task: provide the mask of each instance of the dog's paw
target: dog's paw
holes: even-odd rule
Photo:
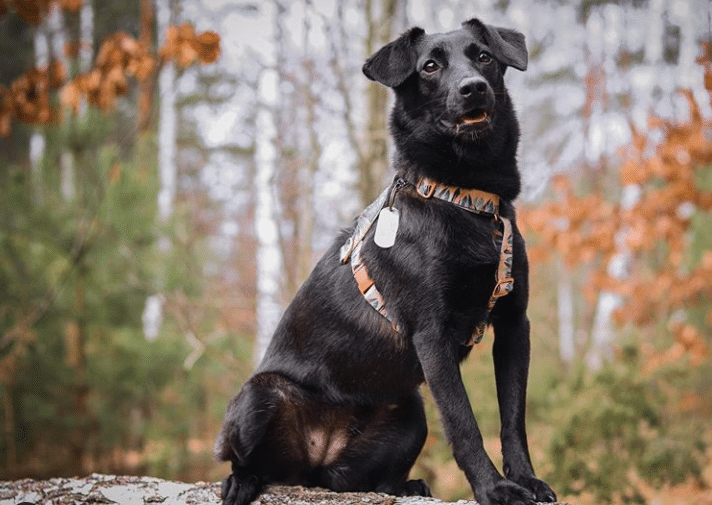
[[[375,491],[396,496],[419,496],[428,497],[432,496],[429,486],[422,480],[419,479],[415,480],[410,480],[403,482],[382,484],[376,487]]]
[[[405,482],[403,486],[403,496],[416,496],[431,497],[432,495],[429,486],[424,481],[420,479],[410,480]]]
[[[537,502],[556,502],[557,498],[555,493],[547,483],[535,477],[531,476],[531,477],[522,478],[514,480],[518,484],[534,493]]]
[[[223,501],[223,505],[246,505],[254,500],[261,491],[261,484],[259,478],[253,475],[247,474],[243,474],[237,475],[233,473],[223,480],[222,487],[221,497]]]
[[[537,501],[533,492],[511,481],[504,479],[500,479],[493,486],[482,489],[478,489],[475,493],[477,501],[482,505],[534,505]]]

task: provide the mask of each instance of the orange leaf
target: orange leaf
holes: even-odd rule
[[[77,12],[81,8],[83,4],[83,0],[61,0],[61,5],[63,9],[72,12]]]
[[[81,101],[79,87],[78,83],[74,81],[69,83],[62,88],[60,92],[60,100],[62,104],[66,107],[70,108],[73,112],[77,113],[79,111],[80,99]]]
[[[4,138],[8,137],[11,132],[11,114],[7,112],[3,111],[0,115],[0,136]]]
[[[27,22],[31,24],[39,24],[43,16],[47,13],[49,5],[49,0],[14,0],[14,4],[17,14]]]
[[[67,77],[67,73],[65,65],[60,61],[55,60],[50,64],[49,68],[49,72],[50,86],[53,88],[58,88],[66,81]]]
[[[199,47],[198,51],[201,61],[205,63],[211,63],[217,60],[220,53],[220,37],[217,33],[210,31],[204,32],[196,39]]]

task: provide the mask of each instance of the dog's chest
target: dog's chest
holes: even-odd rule
[[[435,212],[404,212],[402,229],[394,247],[389,250],[392,263],[402,263],[418,280],[402,287],[416,297],[426,294],[443,299],[450,309],[469,313],[476,307],[485,306],[495,284],[495,274],[501,255],[501,228],[493,219],[435,202]]]
[[[439,267],[458,276],[469,270],[482,268],[493,267],[498,263],[500,255],[501,225],[492,218],[466,211],[443,202],[432,202],[433,210],[424,216],[414,214],[407,232],[415,242],[420,241],[422,247],[426,249],[429,257]]]

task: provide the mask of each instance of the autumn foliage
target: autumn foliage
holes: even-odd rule
[[[57,111],[50,105],[50,92],[61,87],[66,78],[66,70],[61,63],[54,62],[47,68],[39,69],[35,68],[30,70],[12,83],[10,89],[0,86],[0,134],[4,137],[8,136],[11,130],[11,122],[13,118],[26,123],[39,124],[47,124],[56,117]]]
[[[88,102],[105,111],[115,108],[118,96],[125,94],[129,87],[128,77],[133,77],[139,80],[147,79],[153,74],[155,63],[147,48],[126,33],[119,32],[104,41],[95,60],[95,66],[90,72],[79,75],[61,90],[61,102],[76,112],[79,108],[82,97],[86,98]]]
[[[211,31],[196,34],[192,25],[188,23],[184,23],[179,26],[172,26],[168,28],[165,44],[160,51],[160,56],[165,60],[172,60],[182,67],[186,67],[198,61],[205,63],[211,63],[215,61],[219,55],[219,35]]]
[[[682,123],[651,116],[646,133],[633,128],[632,141],[620,154],[622,162],[619,174],[620,195],[615,202],[598,193],[578,197],[570,177],[562,175],[556,177],[554,183],[555,200],[550,203],[523,212],[522,223],[537,236],[537,245],[529,249],[533,262],[545,260],[556,252],[570,269],[584,264],[590,272],[584,293],[593,301],[602,290],[619,294],[625,302],[613,315],[619,324],[630,323],[642,329],[661,321],[668,321],[668,328],[676,338],[674,344],[661,355],[650,351],[649,369],[688,356],[693,364],[707,360],[709,351],[698,322],[694,324],[688,320],[687,310],[701,304],[707,311],[705,324],[712,325],[712,309],[702,302],[712,300],[712,251],[706,250],[698,254],[692,252],[691,234],[696,218],[712,214],[712,191],[702,183],[712,161],[712,121],[702,117],[698,103],[689,89],[679,91],[689,104],[689,118]],[[712,46],[705,44],[698,62],[705,69],[705,87],[712,98]],[[613,268],[616,262],[623,262],[623,276],[619,268]]]
[[[67,70],[60,61],[52,61],[48,68],[32,68],[13,83],[8,89],[0,85],[0,136],[10,136],[12,120],[35,124],[48,124],[58,118],[58,110],[52,106],[50,95],[51,90],[58,90],[62,107],[77,112],[83,99],[105,112],[115,108],[118,98],[129,90],[129,79],[144,81],[152,77],[159,65],[172,60],[183,68],[198,62],[209,63],[216,61],[220,51],[220,36],[212,31],[196,33],[191,24],[185,23],[177,27],[170,26],[162,47],[156,52],[143,43],[123,32],[116,33],[103,41],[98,51],[92,69],[67,81]],[[83,0],[0,0],[0,16],[8,12],[8,5],[14,8],[15,12],[27,22],[35,24],[40,23],[55,1],[64,10],[75,11],[81,7]],[[65,52],[72,53],[72,46],[68,45]]]

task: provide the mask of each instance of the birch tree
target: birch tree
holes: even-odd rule
[[[282,312],[280,293],[283,274],[282,252],[280,247],[279,228],[277,221],[274,181],[277,160],[275,111],[278,103],[278,76],[274,69],[279,59],[278,48],[280,44],[279,38],[284,32],[283,24],[285,13],[284,6],[279,2],[274,2],[265,14],[274,20],[271,44],[272,50],[268,52],[258,87],[258,100],[261,107],[257,114],[256,127],[256,167],[255,190],[256,194],[255,225],[258,244],[257,251],[257,290],[256,313],[257,324],[256,339],[253,352],[253,361],[256,366],[263,357]]]
[[[40,202],[42,198],[42,168],[41,164],[45,151],[45,136],[42,127],[38,126],[34,128],[30,138],[29,149],[29,157],[33,195],[35,202]],[[48,23],[46,17],[34,28],[33,39],[35,62],[35,67],[39,69],[48,69],[50,60],[50,50],[48,36]]]
[[[64,55],[67,38],[64,23],[64,16],[61,10],[58,2],[54,2],[50,5],[50,9],[47,18],[47,24],[49,32],[51,36],[51,51],[54,62],[59,63],[67,72],[71,71],[67,56]],[[64,200],[68,202],[74,199],[76,190],[75,173],[75,159],[74,154],[70,148],[66,146],[62,146],[60,152],[59,164],[60,172],[60,191]]]
[[[375,82],[369,82],[366,94],[366,121],[363,154],[359,171],[359,187],[363,205],[367,204],[377,197],[386,181],[389,167],[388,142],[389,137],[387,123],[390,91],[384,86]],[[365,55],[370,56],[382,46],[391,41],[399,31],[404,29],[403,22],[404,0],[366,0],[364,10],[367,28],[367,34],[365,44]]]
[[[158,125],[158,160],[160,187],[158,198],[159,216],[166,221],[172,215],[177,183],[176,150],[177,129],[176,92],[176,65],[171,59],[164,62],[158,77],[159,110]],[[171,0],[155,0],[157,33],[158,41],[165,41],[171,21]]]
[[[589,161],[601,163],[602,156],[606,156],[611,150],[605,145],[611,142],[609,138],[613,133],[608,126],[607,115],[612,93],[606,73],[615,68],[615,59],[621,45],[621,9],[616,5],[606,5],[603,9],[592,12],[587,28],[589,33],[588,45],[594,71],[600,77],[594,87],[600,91],[592,95],[589,118],[588,155]],[[595,370],[612,357],[614,336],[614,330],[611,318],[614,311],[622,305],[622,299],[619,294],[604,289],[599,295],[591,334],[591,343],[587,357],[588,367]],[[631,258],[626,246],[626,229],[622,228],[616,237],[617,254],[608,263],[608,275],[623,281],[628,277]],[[632,208],[637,202],[639,188],[635,185],[623,188],[621,199],[621,206],[626,209]]]

